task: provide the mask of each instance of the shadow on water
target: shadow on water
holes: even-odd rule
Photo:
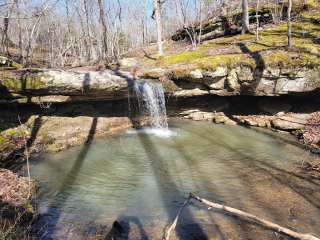
[[[217,139],[206,136],[201,135],[201,137],[205,138],[210,141],[219,146],[226,149],[228,151],[234,153],[242,159],[242,162],[248,166],[248,169],[252,168],[252,164],[255,163],[254,166],[257,171],[263,172],[263,174],[270,177],[281,185],[290,188],[294,192],[320,211],[320,206],[318,198],[313,196],[313,194],[306,194],[304,186],[303,188],[301,182],[305,182],[306,184],[310,186],[310,184],[318,188],[319,188],[318,183],[290,171],[273,166],[265,161],[262,161],[242,152],[238,149],[232,146],[226,142],[220,139]],[[193,132],[192,133],[200,136],[199,133]],[[233,168],[234,166],[229,165]]]
[[[301,204],[308,204],[310,211],[313,211],[313,215],[301,217],[300,221],[314,221],[320,213],[319,194],[319,187],[317,183],[294,172],[274,166],[266,161],[260,160],[242,151],[236,147],[220,138],[213,137],[193,131],[188,130],[189,132],[205,139],[211,142],[213,146],[224,148],[227,152],[234,153],[237,159],[241,159],[242,166],[237,165],[233,161],[229,162],[223,162],[232,173],[236,175],[242,187],[246,189],[246,198],[249,197],[250,201],[239,199],[232,204],[237,208],[250,211],[253,209],[260,209],[258,215],[264,216],[272,221],[282,224],[290,226],[294,220],[290,220],[291,216],[290,209],[297,207],[291,200],[296,201],[301,201]],[[229,221],[240,237],[246,239],[251,239],[252,228],[255,224],[242,220],[230,215]],[[268,188],[274,187],[274,184],[287,194],[288,200],[284,199],[280,199],[272,196],[268,196]],[[267,192],[263,192],[259,191],[259,185],[264,183],[257,183],[253,174],[258,174],[267,178],[265,179],[270,186],[266,188]],[[279,207],[283,208],[283,202],[288,202],[288,208],[279,210]],[[224,229],[224,226],[218,223],[218,229]],[[180,148],[179,152],[184,156],[187,155]],[[273,201],[281,201],[281,203],[273,203]],[[202,179],[198,179],[202,182],[206,182]],[[319,234],[319,232],[313,228],[316,233]],[[257,225],[259,228],[264,229],[263,227]],[[285,211],[288,209],[289,213]],[[297,227],[298,229],[303,226]],[[267,231],[266,234],[271,232]]]
[[[56,195],[49,205],[48,207],[48,211],[40,216],[45,218],[45,223],[43,224],[40,223],[40,226],[46,225],[47,226],[44,233],[39,233],[42,235],[41,239],[52,239],[53,235],[57,229],[57,225],[61,214],[61,210],[67,201],[70,196],[70,192],[69,189],[72,188],[77,179],[79,173],[83,165],[90,148],[93,141],[96,130],[98,119],[97,117],[94,117],[91,124],[90,130],[87,136],[87,138],[80,152],[71,169],[68,173],[66,177],[62,180],[62,184],[58,190]]]
[[[162,157],[160,153],[148,135],[140,132],[139,131],[138,136],[140,141],[145,150],[150,162],[160,193],[170,221],[174,219],[178,208],[186,196],[185,194],[181,192],[175,182],[171,179],[170,174],[170,167],[167,163]],[[195,221],[189,209],[185,209],[183,216],[188,220],[188,229],[184,229],[180,227],[176,227],[176,233],[179,239],[208,239],[200,224]],[[116,69],[112,71],[117,75],[126,79],[128,86],[130,92],[134,84],[135,79],[122,73],[121,73],[119,64]],[[141,128],[140,124],[137,124],[136,120],[129,114],[129,118],[131,119],[132,123],[135,128]],[[187,231],[191,229],[192,232]],[[168,189],[172,189],[169,192]]]
[[[148,135],[142,133],[138,133],[139,138],[141,143],[144,147],[146,153],[149,159],[161,196],[167,213],[169,217],[169,221],[172,221],[175,217],[178,209],[181,205],[186,197],[186,193],[182,193],[177,185],[171,178],[170,169],[170,165],[162,157],[160,153]],[[190,210],[191,209],[186,208],[183,213],[183,218],[187,219],[188,223],[186,227],[176,227],[176,233],[179,239],[208,239],[207,235],[203,230],[199,223],[196,222]]]
[[[206,192],[210,192],[210,199],[219,202],[223,201],[223,196],[220,195],[216,193],[217,192],[212,189],[212,183],[203,177],[202,178],[201,174],[197,174],[198,178],[199,179],[192,179],[195,184],[198,185],[197,188],[199,187],[202,189],[206,189]],[[191,172],[191,165],[195,166],[196,165],[198,161],[187,153],[181,145],[175,144],[174,146],[176,151],[178,151],[180,156],[182,156],[182,157],[186,164],[188,168],[189,172]],[[218,239],[223,240],[227,239],[227,238],[221,229],[219,225],[213,217],[211,213],[208,210],[208,214],[207,214],[210,219],[210,223],[212,224],[213,231],[217,234],[218,238]],[[190,174],[191,179],[192,178],[192,174]],[[210,185],[210,189],[209,191],[209,187]]]
[[[93,117],[92,121],[91,126],[86,139],[83,146],[72,167],[66,176],[62,181],[60,188],[58,190],[56,195],[49,205],[46,213],[41,216],[45,218],[45,223],[41,225],[41,219],[40,222],[40,226],[47,226],[44,233],[38,233],[38,235],[42,235],[41,239],[52,239],[53,235],[57,229],[58,222],[61,215],[61,210],[67,201],[71,194],[68,190],[72,188],[77,179],[79,173],[83,165],[87,155],[89,151],[95,135],[98,122],[98,117]],[[84,89],[88,87],[90,83],[90,76],[86,74],[83,83],[83,87]]]
[[[145,231],[141,222],[137,217],[133,216],[120,216],[113,224],[111,229],[104,239],[107,240],[130,240],[129,236],[132,226],[132,224],[136,226],[138,228],[139,234],[139,239],[137,236],[137,239],[142,240],[149,240],[149,239],[146,232]]]

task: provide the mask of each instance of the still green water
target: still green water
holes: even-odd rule
[[[128,230],[123,239],[161,239],[162,229],[167,223],[172,221],[189,192],[193,192],[207,199],[242,209],[303,232],[312,232],[320,234],[320,210],[319,182],[313,179],[308,179],[296,173],[296,169],[303,159],[311,158],[304,150],[295,145],[295,141],[288,135],[280,135],[270,132],[262,132],[237,126],[214,125],[210,123],[176,120],[169,123],[171,134],[158,135],[148,131],[130,130],[115,137],[96,140],[89,144],[72,148],[63,152],[41,156],[32,162],[32,175],[39,180],[41,186],[38,195],[39,212],[43,215],[40,219],[43,227],[40,232],[42,239],[88,239],[96,233],[97,228],[105,230],[106,235],[116,219]],[[195,203],[185,209],[176,232],[177,237],[181,239],[192,239],[196,237],[204,239],[258,239],[277,239],[277,235],[214,211],[207,211],[203,206]]]

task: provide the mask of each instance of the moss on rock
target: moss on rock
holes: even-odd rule
[[[45,74],[38,73],[36,74],[27,74],[20,79],[19,78],[4,74],[3,75],[0,79],[1,80],[1,84],[9,90],[17,92],[23,91],[27,90],[40,89],[46,86],[45,82],[41,78],[46,77]]]

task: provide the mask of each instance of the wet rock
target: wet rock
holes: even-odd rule
[[[272,120],[272,126],[277,129],[281,130],[285,130],[289,131],[294,130],[299,130],[304,129],[307,123],[310,116],[309,114],[289,114],[284,116],[278,117],[276,119]]]
[[[189,114],[188,118],[189,118],[196,121],[211,120],[213,119],[214,113],[210,112],[204,112],[198,111],[200,112],[193,112]]]
[[[239,118],[241,122],[242,123],[249,126],[264,127],[270,127],[270,121],[264,117],[262,116],[241,116],[243,117],[239,117]]]
[[[209,93],[210,92],[206,90],[202,90],[198,88],[194,88],[196,89],[184,90],[182,90],[174,92],[173,95],[173,96],[178,97],[188,97],[199,96],[208,95]]]
[[[162,68],[153,68],[151,69],[145,69],[141,77],[144,78],[160,79],[161,78],[165,76],[166,70]]]
[[[192,109],[184,111],[183,111],[178,114],[181,116],[188,116],[193,113],[197,112],[201,112],[200,111],[199,109]]]
[[[228,117],[223,113],[221,112],[222,113],[218,113],[214,115],[213,121],[218,124],[234,125],[237,125],[237,122],[233,120]]]
[[[84,143],[90,137],[96,137],[103,136],[112,135],[122,130],[127,128],[132,127],[132,122],[129,118],[125,117],[101,117],[97,118],[82,116],[76,117],[42,117],[41,120],[42,123],[38,131],[37,139],[35,140],[35,144],[41,145],[43,150],[50,152],[55,152],[60,151],[69,147],[79,145]],[[94,135],[90,136],[87,134],[91,131],[94,131]]]

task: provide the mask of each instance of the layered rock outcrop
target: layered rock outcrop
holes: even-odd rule
[[[198,69],[186,71],[181,75],[177,75],[162,69],[157,69],[152,71],[158,71],[159,75],[155,81],[162,80],[164,86],[167,94],[176,97],[188,97],[208,95],[227,96],[247,95],[254,96],[275,96],[305,94],[316,92],[320,89],[320,71],[318,68],[312,69],[303,68],[295,69],[279,68],[254,69],[249,66],[243,65],[230,69],[222,65],[211,71]],[[5,102],[16,100],[23,102],[62,102],[87,100],[111,100],[126,99],[128,96],[128,89],[130,85],[135,80],[129,73],[110,71],[112,70],[99,71],[77,72],[58,70],[43,70],[41,71],[32,71],[26,72],[18,77],[8,76],[1,78],[0,85],[0,101]]]
[[[184,72],[184,74],[179,76],[174,75],[170,80],[174,82],[177,88],[171,88],[171,93],[175,96],[188,96],[207,95],[230,96],[242,95],[261,96],[273,96],[306,94],[320,89],[320,70],[317,68],[313,69],[301,68],[297,69],[276,67],[272,68],[270,67],[263,69],[258,68],[254,69],[249,66],[243,65],[230,69],[223,66],[216,67],[216,70],[212,71],[197,69]]]
[[[80,71],[48,70],[17,70],[17,71],[9,73],[0,78],[0,99],[9,101],[15,99],[21,102],[25,101],[32,102],[42,101],[49,102],[61,102],[85,100],[114,100],[126,98],[128,91],[128,87],[133,80],[129,74],[117,72],[109,70],[101,71],[90,71],[84,72]]]

